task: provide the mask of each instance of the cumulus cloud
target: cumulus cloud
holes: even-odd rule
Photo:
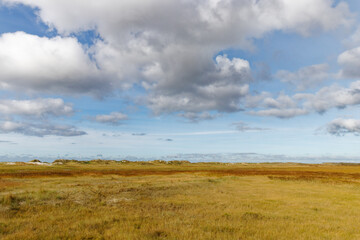
[[[271,98],[272,96],[272,94],[268,92],[264,91],[260,93],[256,92],[251,95],[250,94],[245,97],[245,104],[244,104],[246,108],[256,108],[267,98]]]
[[[13,33],[5,33],[0,36],[0,59],[4,59],[0,63],[0,89],[7,90],[16,90],[26,92],[41,92],[61,94],[87,94],[101,96],[109,91],[110,87],[109,82],[105,81],[102,75],[95,65],[90,59],[88,55],[76,38],[68,37],[53,37],[55,38],[40,37],[22,32],[17,32]]]
[[[209,64],[208,71],[196,73],[196,76],[183,76],[185,77],[182,83],[175,79],[164,79],[159,81],[151,87],[152,92],[148,97],[148,101],[149,107],[153,110],[155,114],[167,113],[183,111],[185,113],[184,117],[191,114],[207,111],[216,110],[222,112],[234,112],[240,110],[239,103],[240,99],[248,94],[249,86],[248,84],[251,80],[251,72],[249,63],[245,60],[237,58],[230,59],[225,55],[220,55],[215,58],[215,63]],[[194,69],[189,72],[180,74],[191,74],[196,70]]]
[[[269,94],[263,94],[254,100],[255,99],[250,98],[253,107],[259,109],[250,111],[250,114],[261,116],[272,116],[280,118],[290,118],[301,115],[305,115],[314,112],[320,113],[321,114],[333,108],[343,109],[349,106],[360,104],[360,81],[356,81],[351,83],[349,87],[342,87],[336,84],[326,87],[321,88],[319,91],[313,94],[303,93],[298,93],[292,96],[289,96],[282,93],[277,97],[279,98],[265,97]]]
[[[28,116],[42,117],[51,116],[70,116],[73,112],[73,108],[71,104],[66,104],[62,99],[58,98],[39,98],[41,99],[27,100],[0,100],[0,114],[7,116],[17,115]]]
[[[121,123],[124,120],[128,119],[128,116],[125,114],[118,112],[111,112],[110,114],[106,115],[98,115],[95,117],[95,121],[100,123],[104,123],[108,124],[117,125]]]
[[[249,64],[246,60],[220,55],[213,59],[222,50],[232,48],[252,49],[251,39],[258,38],[272,31],[288,31],[307,36],[315,32],[332,30],[340,26],[348,26],[352,20],[346,3],[342,2],[335,4],[330,0],[305,0],[299,1],[285,0],[261,1],[245,0],[240,1],[224,0],[206,1],[198,0],[190,1],[184,0],[178,1],[156,0],[108,1],[32,0],[2,0],[9,5],[20,3],[32,6],[37,12],[41,20],[65,36],[82,31],[91,30],[97,31],[103,40],[97,40],[89,51],[94,62],[90,61],[87,55],[76,40],[70,37],[41,38],[17,33],[3,36],[4,47],[0,49],[0,54],[8,47],[12,47],[11,42],[19,47],[13,51],[19,50],[11,63],[14,67],[4,77],[0,75],[2,80],[0,87],[7,89],[31,89],[58,92],[103,94],[106,90],[123,89],[139,83],[148,91],[147,104],[157,114],[177,112],[184,113],[199,113],[208,111],[231,112],[242,110],[239,104],[247,94],[251,77]],[[22,59],[28,60],[35,53],[32,67],[33,71],[26,69]],[[112,82],[103,81],[103,75],[111,76]],[[13,70],[25,68],[23,76]],[[41,55],[46,55],[51,61],[43,62]],[[45,44],[49,50],[44,52]],[[6,50],[5,57],[10,57]],[[40,50],[40,56],[35,54]]]
[[[329,123],[326,127],[326,131],[330,134],[338,136],[343,136],[347,134],[351,133],[355,135],[360,135],[360,120],[352,119],[346,119],[338,118],[340,119],[336,119]]]
[[[340,72],[340,76],[344,78],[359,78],[360,76],[360,47],[358,47],[346,51],[339,55],[338,60],[339,65],[342,66],[342,70]]]
[[[318,85],[328,78],[329,73],[328,75],[329,66],[326,64],[316,64],[318,65],[313,65],[302,68],[295,72],[290,72],[285,70],[281,70],[276,73],[276,77],[282,81],[283,82],[292,84],[300,91],[306,90],[310,88],[314,87]]]
[[[62,125],[44,124],[38,124],[26,123],[10,121],[0,122],[0,133],[17,133],[25,135],[42,137],[51,135],[56,136],[60,136],[69,137],[85,135],[88,133],[78,130],[73,126]]]
[[[360,103],[360,81],[352,82],[348,88],[339,86],[335,84],[321,89],[314,94],[298,94],[294,96],[295,98],[305,100],[304,104],[303,104],[305,108],[314,110],[319,113],[323,113],[328,110],[332,108],[337,108],[341,109],[352,105],[356,105]]]
[[[220,31],[218,36],[213,38],[222,39],[229,36],[220,36],[225,34],[229,35],[231,27],[236,26],[248,35],[258,35],[273,29],[294,31],[304,35],[320,30],[328,30],[333,29],[340,25],[348,25],[348,5],[342,1],[336,5],[330,0],[305,0],[301,1],[281,0],[268,1],[264,0],[256,1],[247,0],[237,1],[202,1],[198,0],[190,1],[179,1],[153,0],[145,2],[140,0],[124,1],[106,1],[98,2],[94,0],[88,1],[54,0],[50,2],[46,0],[3,0],[3,2],[11,4],[16,3],[21,3],[39,8],[39,15],[44,22],[54,27],[63,33],[68,33],[95,28],[106,37],[119,37],[123,32],[112,32],[116,29],[125,31],[132,28],[148,28],[155,29],[159,32],[172,31],[183,39],[194,38],[207,39],[205,35],[212,34],[216,31]],[[197,34],[194,30],[211,31],[207,34]],[[237,37],[243,38],[242,33]],[[190,25],[193,29],[187,29]],[[122,14],[118,14],[120,9]]]
[[[269,116],[286,119],[288,118],[292,118],[294,117],[308,114],[308,111],[304,109],[296,108],[292,108],[288,109],[272,109],[262,110],[255,112],[250,112],[251,114],[259,116]]]
[[[263,94],[264,98],[262,98],[258,99],[258,104],[260,105],[256,107],[264,108],[263,109],[256,111],[250,111],[250,114],[260,116],[269,116],[281,118],[291,118],[296,116],[305,115],[309,113],[308,109],[304,109],[300,106],[298,101],[292,97],[289,96],[282,93],[276,98],[268,97],[264,97],[268,94]]]

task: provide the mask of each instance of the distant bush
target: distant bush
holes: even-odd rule
[[[190,161],[182,160],[171,160],[173,161],[168,161],[167,164],[176,165],[186,164],[190,164]]]
[[[34,159],[28,162],[37,163],[41,163],[41,161],[37,159]]]
[[[53,161],[53,164],[60,164],[75,163],[81,163],[81,161],[76,160],[60,159],[55,159],[57,160]],[[83,160],[82,162],[84,162]]]
[[[93,159],[95,160],[91,160],[90,163],[103,164],[117,163],[117,161],[113,160],[107,160],[97,159]]]
[[[137,162],[133,162],[141,165],[151,165],[153,164],[149,161],[135,161]]]
[[[163,160],[152,160],[154,161],[150,161],[150,163],[159,164],[167,164],[167,162]]]

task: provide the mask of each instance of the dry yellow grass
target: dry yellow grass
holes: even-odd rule
[[[24,164],[12,165],[0,164],[0,239],[360,239],[359,221],[360,217],[360,166],[329,164],[320,165],[290,164],[189,164],[172,165],[159,163],[150,164],[142,163],[119,164],[115,163],[108,164],[98,163],[84,164],[71,163],[62,165],[44,166],[32,166]]]

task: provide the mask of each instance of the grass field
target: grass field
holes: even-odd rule
[[[54,165],[34,165],[19,163],[14,165],[0,164],[0,239],[360,239],[360,165],[346,164],[321,164],[317,165],[282,163],[247,164],[185,163],[174,162],[167,164],[159,161],[150,163],[143,162],[127,163],[95,161],[83,163],[70,162]]]

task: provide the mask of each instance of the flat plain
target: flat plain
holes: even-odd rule
[[[68,161],[58,161],[54,164],[45,165],[25,163],[8,164],[0,162],[0,239],[240,239],[360,239],[360,165],[354,164],[244,163],[199,163],[154,161],[150,162],[120,162],[99,160],[86,162]]]

